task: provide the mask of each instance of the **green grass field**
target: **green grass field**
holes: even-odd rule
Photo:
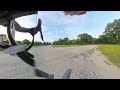
[[[99,47],[98,47],[103,54],[106,55],[111,62],[119,67],[120,67],[120,45],[99,45]]]

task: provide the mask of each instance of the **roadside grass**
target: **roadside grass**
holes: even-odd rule
[[[37,48],[45,46],[50,46],[48,45],[37,45],[35,46],[34,44],[33,48]]]
[[[52,47],[71,47],[82,46],[87,46],[85,45],[52,45]]]
[[[108,57],[108,58],[111,62],[119,67],[120,67],[120,45],[99,45],[98,47],[101,52]]]
[[[40,45],[36,46],[33,46],[33,48],[38,48],[42,46]]]

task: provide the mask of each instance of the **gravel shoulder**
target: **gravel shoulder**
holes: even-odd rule
[[[99,75],[100,73],[102,77],[100,78],[105,79],[120,79],[120,68],[119,68],[108,60],[109,59],[102,54],[101,53],[97,48],[92,54],[91,54],[89,59],[93,61],[93,62],[96,66],[97,71],[98,69]]]

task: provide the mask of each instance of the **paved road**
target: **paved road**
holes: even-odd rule
[[[63,75],[65,71],[69,68],[73,69],[72,70],[71,78],[74,79],[94,79],[101,78],[101,77],[97,71],[96,69],[96,65],[91,61],[93,60],[89,60],[89,55],[93,52],[96,47],[96,46],[91,45],[93,46],[83,46],[75,47],[59,48],[55,48],[48,46],[37,48],[33,48],[30,52],[34,54],[35,56],[36,63],[38,68],[43,70],[51,74],[54,74],[56,79],[62,78]],[[39,79],[39,77],[36,77],[33,72],[32,67],[28,65],[22,61],[18,57],[14,56],[12,56],[0,53],[0,78],[4,79],[8,78],[13,79]]]
[[[96,68],[94,64],[90,59],[89,61],[89,57],[90,53],[93,53],[89,50],[95,50],[93,49],[97,47],[95,46],[81,46],[79,47],[75,47],[59,48],[53,48],[47,47],[41,48],[42,53],[41,54],[40,49],[35,48],[37,49],[32,50],[32,53],[35,53],[36,57],[35,55],[37,62],[37,66],[43,70],[48,71],[46,72],[53,73],[55,76],[55,78],[61,78],[65,71],[69,68],[73,69],[72,70],[72,73],[71,78],[76,79],[82,78],[85,79],[90,79],[88,78],[93,79],[100,78],[100,75],[98,75]],[[35,52],[36,50],[36,54]],[[39,52],[39,56],[38,54]],[[88,51],[90,52],[87,52]]]

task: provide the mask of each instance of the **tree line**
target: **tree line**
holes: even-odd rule
[[[43,45],[51,45],[51,43],[49,42],[41,42],[35,41],[34,44],[34,46]],[[22,41],[17,41],[18,44],[25,44],[29,45],[31,42],[28,40],[26,39]]]
[[[86,33],[82,33],[84,34],[79,34],[77,38],[77,39],[70,40],[68,37],[61,39],[57,40],[59,41],[55,41],[54,40],[53,45],[77,45],[90,44],[95,44],[96,42],[95,41],[96,39],[92,37],[92,36]]]
[[[0,34],[0,42],[3,42],[9,44],[7,37],[5,34]],[[34,46],[41,45],[51,45],[51,43],[49,42],[41,42],[35,41],[34,44]],[[19,44],[25,44],[29,45],[31,42],[29,40],[25,39],[22,41],[15,41]]]
[[[77,39],[70,40],[68,37],[61,39],[57,40],[59,41],[55,41],[54,40],[53,45],[71,45],[78,44],[76,45],[89,44],[120,44],[120,19],[116,19],[112,22],[107,24],[106,28],[105,26],[105,31],[101,34],[103,35],[101,35],[97,38],[95,38],[90,35],[86,33],[80,34],[77,36]]]

